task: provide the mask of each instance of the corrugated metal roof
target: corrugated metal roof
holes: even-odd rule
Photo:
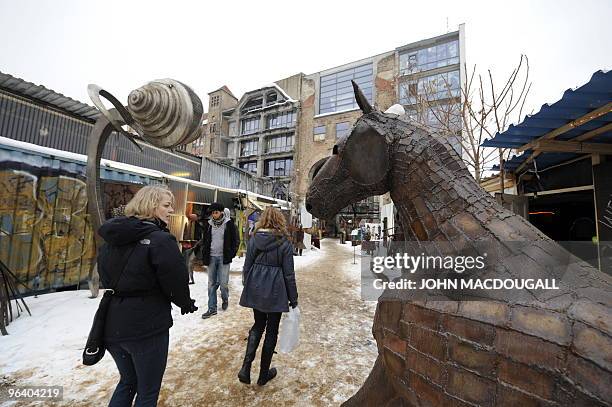
[[[71,174],[86,179],[86,156],[38,146],[31,144],[0,137],[0,162],[10,162],[22,164],[31,167],[45,169],[53,169],[66,174]],[[161,181],[166,175],[160,172],[137,167],[129,164],[119,163],[102,159],[100,169],[100,179],[105,180],[143,184]]]
[[[9,92],[28,98],[46,103],[56,108],[75,115],[90,121],[94,121],[100,113],[95,107],[86,104],[49,89],[41,85],[37,85],[19,78],[13,77],[12,75],[0,72],[0,88],[4,89]]]
[[[588,83],[574,90],[570,89],[566,90],[560,100],[551,105],[547,104],[543,105],[538,113],[526,117],[520,124],[512,125],[504,132],[496,134],[494,138],[481,144],[485,147],[518,148],[527,144],[550,132],[563,126],[612,101],[612,71],[600,71],[594,73]],[[587,132],[609,124],[612,120],[612,113],[607,113],[593,120],[588,121],[558,136],[554,140],[565,141],[573,139]],[[572,153],[554,153],[546,152],[539,155],[535,160],[538,168],[542,169],[578,156]],[[527,150],[522,154],[514,157],[505,163],[505,169],[513,171],[532,154],[533,150]],[[588,140],[589,143],[612,143],[612,131],[607,131]]]

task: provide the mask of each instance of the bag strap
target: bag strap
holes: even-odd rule
[[[109,287],[113,294],[126,268],[130,258],[136,247],[137,243],[135,243],[129,250],[127,256],[124,261],[122,270],[121,271],[113,283],[111,287]]]

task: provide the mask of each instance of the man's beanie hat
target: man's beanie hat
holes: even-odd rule
[[[222,212],[224,211],[224,207],[221,203],[215,202],[209,206],[209,212],[218,211]]]

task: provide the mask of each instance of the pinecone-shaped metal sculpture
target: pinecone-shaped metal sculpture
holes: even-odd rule
[[[162,79],[153,81],[131,92],[128,98],[128,110],[134,121],[131,125],[138,134],[153,145],[164,148],[170,148],[189,143],[200,137],[203,108],[201,100],[189,87],[178,81],[171,79]]]

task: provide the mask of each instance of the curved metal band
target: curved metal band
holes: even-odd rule
[[[98,109],[107,119],[113,126],[115,130],[129,137],[133,137],[133,135],[123,130],[121,126],[125,124],[129,125],[133,127],[136,125],[135,121],[129,112],[113,95],[99,86],[94,84],[89,84],[87,88],[89,97]],[[107,100],[114,106],[116,110],[112,109],[110,111],[105,107],[100,98],[100,96],[104,97]]]

